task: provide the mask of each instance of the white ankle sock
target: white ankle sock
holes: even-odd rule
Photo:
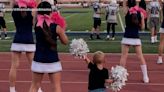
[[[154,43],[155,41],[155,37],[153,37],[155,36],[151,37],[151,42]]]
[[[10,92],[16,92],[15,87],[10,87]]]
[[[158,59],[162,60],[162,56],[159,56]]]
[[[140,66],[142,71],[143,77],[144,78],[148,78],[147,65],[142,65]]]
[[[154,37],[155,41],[158,41],[157,37],[158,39],[157,35],[155,36]]]

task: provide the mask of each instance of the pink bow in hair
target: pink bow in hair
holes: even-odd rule
[[[44,20],[49,27],[51,23],[53,23],[50,16],[45,14],[46,15],[38,15],[37,17],[37,21],[38,21],[36,26],[43,28],[43,26]]]
[[[52,12],[51,17],[51,18],[54,23],[59,25],[59,26],[65,30],[66,28],[66,24],[65,19],[61,16],[59,12]]]
[[[25,7],[23,8],[29,7],[33,8],[36,7],[37,4],[36,3],[34,0],[16,0],[17,3],[19,7]]]
[[[143,9],[137,6],[130,8],[129,11],[130,14],[134,14],[135,13],[136,14],[138,12],[142,13],[145,19],[146,17],[147,19],[147,12]]]

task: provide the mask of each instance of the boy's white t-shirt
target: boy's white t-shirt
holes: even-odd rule
[[[119,5],[116,3],[111,3],[106,7],[106,11],[108,15],[107,20],[108,23],[117,23],[117,14],[119,10]]]
[[[152,3],[151,1],[148,7],[148,8],[150,12],[150,17],[160,17],[160,13],[161,7],[159,2],[157,1],[152,1]]]
[[[3,17],[4,15],[4,10],[1,9],[4,9],[5,7],[6,6],[2,3],[0,3],[0,17]]]
[[[94,12],[93,17],[96,18],[100,18],[102,16],[96,12],[100,12],[100,4],[96,2],[97,3],[93,3],[93,8]]]

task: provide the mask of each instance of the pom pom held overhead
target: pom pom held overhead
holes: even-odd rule
[[[89,51],[89,49],[87,43],[82,39],[73,39],[70,45],[70,50],[69,50],[72,55],[82,57],[88,53]]]

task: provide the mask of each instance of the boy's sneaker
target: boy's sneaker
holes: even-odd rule
[[[163,64],[163,60],[159,58],[158,57],[157,64]]]
[[[6,37],[4,38],[5,40],[10,39],[10,37]]]
[[[110,38],[110,36],[108,34],[106,38],[108,41]]]
[[[111,40],[115,40],[115,37],[112,37]]]
[[[101,39],[99,35],[97,35],[97,39]]]
[[[93,34],[90,34],[90,40],[93,40]]]

